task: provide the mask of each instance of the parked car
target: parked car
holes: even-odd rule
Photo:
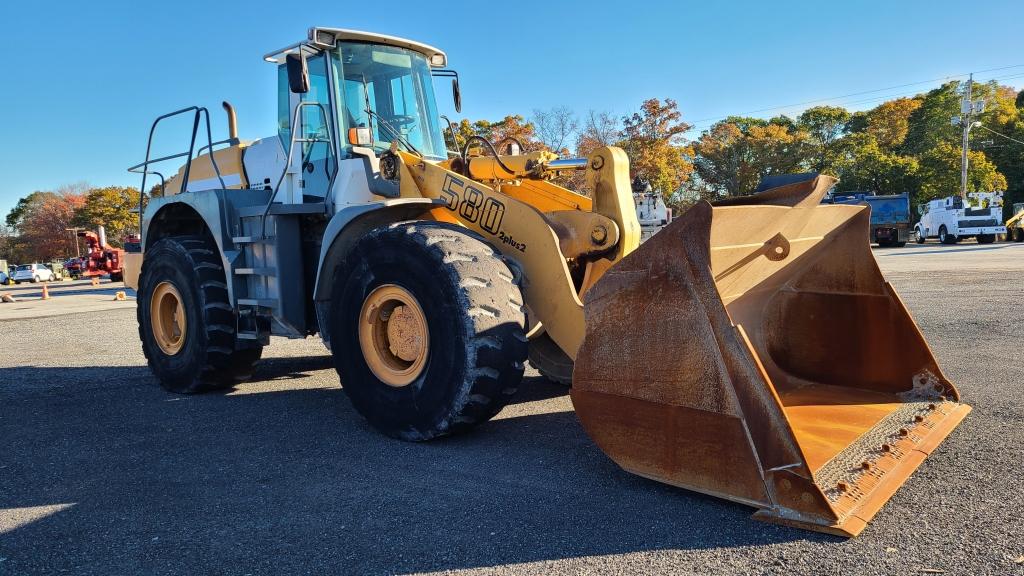
[[[82,271],[83,263],[81,258],[76,257],[65,261],[63,264],[65,270],[72,280],[77,280],[80,276]]]
[[[42,281],[51,281],[54,277],[53,272],[43,264],[35,263],[17,266],[14,276],[15,285],[26,281],[34,283]]]
[[[0,270],[0,285],[6,285],[10,282],[9,277],[6,272]]]

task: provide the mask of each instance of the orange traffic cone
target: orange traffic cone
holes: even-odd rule
[[[41,299],[46,300],[50,299],[49,293],[48,290],[48,284],[44,283],[42,287],[42,295]]]

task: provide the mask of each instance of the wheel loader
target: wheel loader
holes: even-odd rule
[[[819,204],[834,180],[821,174],[792,177],[748,196],[694,206],[641,246],[626,154],[619,148],[603,147],[584,159],[563,159],[544,151],[502,155],[500,145],[478,137],[447,143],[433,88],[434,78],[451,79],[456,110],[461,99],[457,76],[443,51],[415,41],[351,30],[312,27],[305,40],[264,56],[278,73],[278,134],[254,141],[239,140],[234,111],[227,103],[228,138],[214,142],[209,110],[194,106],[159,117],[152,126],[144,162],[130,169],[161,191],[140,208],[142,252],[126,254],[127,282],[138,290],[138,327],[147,363],[166,390],[191,394],[230,386],[249,377],[271,335],[300,338],[318,334],[330,350],[344,391],[357,411],[385,435],[416,442],[467,430],[494,417],[517,391],[527,359],[543,374],[567,383],[580,423],[599,448],[628,472],[757,507],[758,519],[854,537],[970,410],[942,372],[907,309],[881,274],[868,246],[869,215],[867,207]],[[164,155],[154,154],[154,132],[174,118],[193,125],[187,149]],[[553,176],[568,170],[585,170],[588,196],[552,184]],[[168,179],[160,167],[171,162],[178,168]]]

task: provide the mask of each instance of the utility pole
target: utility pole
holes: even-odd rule
[[[72,227],[74,228],[65,228],[65,230],[70,232],[73,234],[75,241],[75,256],[76,258],[81,255],[79,247],[78,232],[86,229],[82,228]]]
[[[972,72],[966,85],[961,102],[961,115],[952,117],[951,122],[953,126],[961,125],[962,129],[962,158],[960,196],[966,198],[967,191],[968,169],[969,133],[972,128],[982,124],[973,120],[974,114],[980,114],[984,109],[984,100],[972,101],[973,72]]]

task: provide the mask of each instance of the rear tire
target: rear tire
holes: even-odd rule
[[[1017,228],[1012,231],[1013,236],[1012,237],[1014,242],[1024,242],[1024,228]]]
[[[359,240],[343,263],[335,269],[330,315],[330,338],[333,357],[343,388],[357,411],[374,427],[390,436],[413,442],[468,430],[496,415],[516,392],[522,378],[527,352],[523,298],[513,275],[498,253],[479,236],[455,225],[436,222],[406,222],[375,229]],[[398,313],[396,308],[380,313],[384,306],[363,308],[381,290],[396,290],[414,299],[412,305],[424,325],[417,340],[425,349],[425,360],[410,361],[405,382],[386,384],[378,349],[363,350],[359,323],[389,322]]]
[[[939,239],[941,243],[949,245],[954,244],[959,240],[955,235],[949,234],[945,225],[941,225],[939,231]]]
[[[978,244],[992,244],[995,240],[995,234],[984,234],[976,236],[976,240]]]
[[[215,244],[203,237],[169,237],[159,241],[146,252],[140,276],[137,312],[140,339],[149,365],[163,387],[172,392],[190,394],[225,388],[249,378],[261,354],[261,347],[236,350],[235,316],[228,297],[225,275]],[[184,328],[180,330],[180,340],[168,342],[165,336],[160,344],[156,332],[160,330],[161,322],[155,321],[152,307],[154,292],[165,294],[170,290],[167,286],[171,286],[181,308]],[[167,351],[176,345],[177,352]]]

